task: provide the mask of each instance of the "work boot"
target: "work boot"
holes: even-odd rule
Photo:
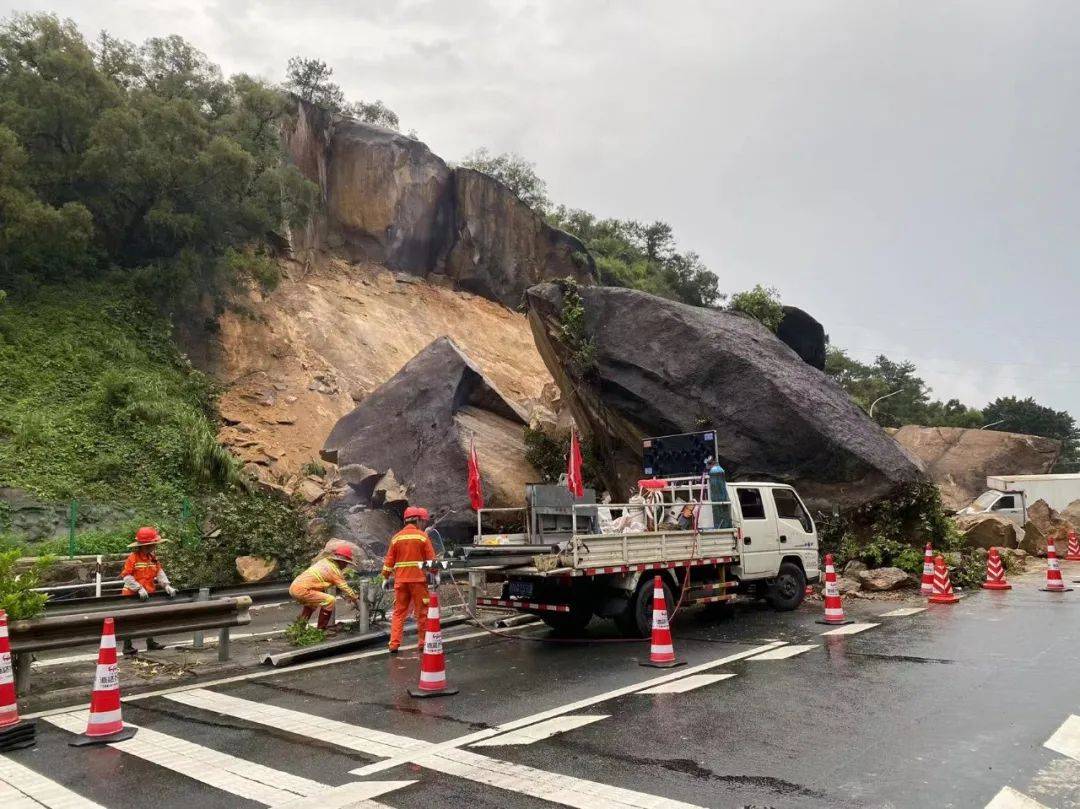
[[[166,646],[157,642],[152,638],[147,637],[146,642],[146,647],[147,651],[153,651],[164,650]]]
[[[129,639],[124,641],[122,652],[123,655],[129,657],[134,656],[137,654],[136,650],[133,645],[132,641]]]
[[[393,655],[399,653],[399,651],[398,647],[389,647],[388,650],[389,654]]]
[[[317,622],[317,628],[320,630],[326,630],[328,627],[333,614],[332,609],[320,609]]]

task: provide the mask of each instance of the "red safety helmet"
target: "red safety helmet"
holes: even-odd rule
[[[133,548],[146,547],[158,544],[164,541],[156,529],[149,526],[144,526],[137,530],[134,543],[131,543],[128,547]]]
[[[425,521],[429,521],[429,513],[427,508],[411,506],[404,511],[404,518],[406,521],[412,519],[420,519]]]
[[[330,556],[331,560],[341,561],[349,564],[353,564],[353,550],[351,546],[343,544],[335,549]]]

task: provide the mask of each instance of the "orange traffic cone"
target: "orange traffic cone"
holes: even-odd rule
[[[988,554],[986,579],[981,585],[982,589],[997,590],[1006,590],[1011,589],[1011,585],[1006,581],[1003,563],[996,547],[991,547]]]
[[[1067,554],[1065,558],[1066,561],[1080,561],[1080,540],[1075,530],[1069,530],[1068,536]]]
[[[1069,592],[1073,588],[1066,587],[1062,579],[1060,568],[1060,564],[1056,554],[1056,548],[1053,536],[1047,538],[1047,565],[1045,586],[1038,589],[1048,592]]]
[[[122,721],[114,619],[110,617],[104,620],[103,628],[86,732],[68,743],[72,746],[81,746],[112,743],[130,739],[138,730],[124,725]]]
[[[15,686],[6,615],[5,611],[0,610],[0,752],[28,747],[34,744],[35,725],[31,722],[21,721],[18,712]]]
[[[825,555],[824,618],[816,621],[820,624],[839,625],[853,623],[845,618],[842,602],[839,592],[833,557],[830,553]]]
[[[948,570],[943,557],[939,554],[935,559],[934,582],[934,593],[928,598],[929,603],[942,604],[951,604],[956,603],[960,600],[953,590]]]
[[[653,595],[653,609],[650,656],[648,661],[638,661],[639,665],[660,668],[671,668],[685,665],[686,661],[676,659],[666,608],[666,600],[661,576],[657,574],[654,578]]]
[[[420,677],[417,689],[408,689],[409,695],[415,698],[455,695],[460,690],[448,686],[445,667],[445,658],[442,641],[439,603],[437,593],[432,592],[430,596],[427,619],[427,626],[421,663]]]
[[[921,582],[920,594],[924,596],[929,596],[933,594],[934,566],[934,560],[932,546],[929,542],[925,545],[924,560],[924,564]]]

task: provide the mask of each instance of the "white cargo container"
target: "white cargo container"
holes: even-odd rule
[[[1039,499],[1044,500],[1052,508],[1059,511],[1080,498],[1080,474],[1068,474],[1020,475],[991,476],[987,478],[987,490],[959,514],[972,514],[991,513],[1011,519],[1021,525],[1027,522],[1027,508]]]

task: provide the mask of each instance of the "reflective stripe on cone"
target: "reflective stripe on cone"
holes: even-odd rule
[[[927,543],[925,547],[924,556],[924,563],[920,591],[920,595],[929,596],[933,594],[934,569],[934,560],[932,547],[931,543]]]
[[[458,689],[447,686],[445,663],[445,655],[443,649],[438,593],[433,592],[430,596],[427,617],[427,627],[424,642],[419,680],[417,689],[409,689],[408,693],[414,697],[423,697],[446,696],[458,693]]]
[[[1047,539],[1047,565],[1045,586],[1039,590],[1050,592],[1069,592],[1073,588],[1066,587],[1062,579],[1059,561],[1056,554],[1056,546],[1052,537]]]
[[[939,554],[935,559],[934,582],[934,593],[928,598],[929,603],[942,604],[951,604],[956,603],[961,599],[954,593],[948,570],[943,557]]]
[[[11,651],[8,632],[6,611],[0,610],[0,728],[13,725],[19,722],[19,717]]]
[[[834,561],[832,554],[825,555],[824,618],[817,621],[817,623],[831,625],[853,623],[845,618],[841,597],[839,593]]]
[[[652,625],[649,661],[639,661],[640,665],[662,668],[669,668],[685,665],[685,661],[676,659],[667,612],[666,598],[661,575],[655,575],[653,585],[653,600]]]
[[[69,743],[74,746],[93,744],[105,744],[131,738],[136,732],[135,728],[126,727],[122,720],[114,618],[109,617],[104,621],[86,732]]]
[[[991,547],[987,561],[987,570],[986,579],[981,585],[982,589],[997,590],[1006,590],[1011,589],[1011,585],[1006,581],[1004,567],[1001,557],[996,547]]]

